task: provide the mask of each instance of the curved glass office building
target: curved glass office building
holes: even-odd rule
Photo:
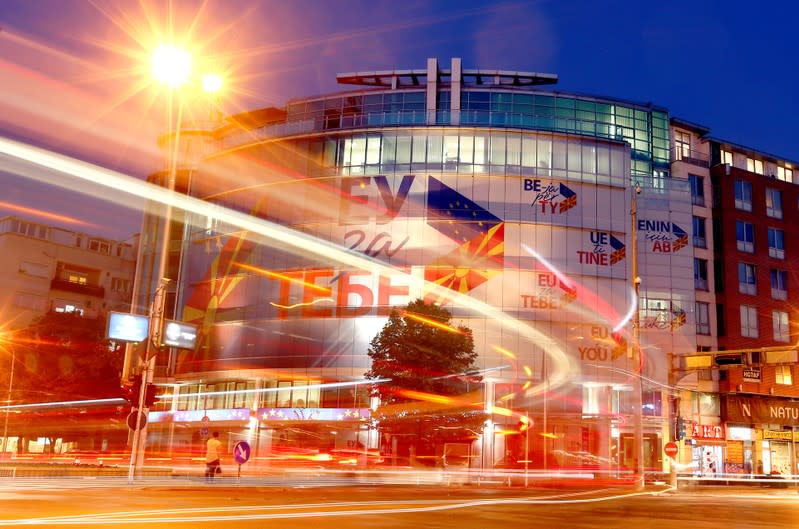
[[[190,160],[179,160],[175,189],[199,200],[196,207],[172,211],[166,275],[172,279],[166,301],[166,316],[199,326],[199,345],[195,350],[175,349],[159,355],[155,381],[165,390],[150,420],[150,443],[174,446],[197,444],[212,426],[253,442],[256,456],[267,457],[283,446],[320,451],[359,446],[400,451],[370,423],[372,403],[363,376],[369,367],[368,343],[384,327],[389,311],[419,297],[440,303],[474,333],[486,410],[504,408],[534,418],[527,454],[533,466],[590,465],[613,470],[633,467],[633,420],[636,385],[631,314],[635,311],[632,270],[647,278],[638,294],[643,377],[643,430],[646,466],[660,470],[662,445],[669,440],[666,355],[677,348],[692,349],[693,264],[686,231],[692,222],[687,183],[669,177],[669,118],[665,109],[643,104],[553,91],[557,78],[548,74],[463,69],[458,58],[444,69],[432,58],[425,69],[347,74],[337,77],[352,90],[232,116],[213,130],[181,130],[180,147]],[[471,448],[473,467],[512,466],[521,459],[520,437],[506,434],[518,417],[495,413]],[[145,218],[142,267],[136,292],[140,310],[147,312],[164,227],[156,214]],[[151,178],[166,185],[165,172]]]

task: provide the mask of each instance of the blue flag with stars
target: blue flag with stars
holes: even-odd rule
[[[432,176],[428,177],[427,208],[427,220],[428,224],[446,236],[459,243],[465,243],[479,236],[484,235],[492,228],[503,222],[501,219]]]

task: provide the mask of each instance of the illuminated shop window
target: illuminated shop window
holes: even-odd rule
[[[792,385],[792,377],[791,366],[787,365],[780,366],[775,366],[775,380],[776,384],[785,385]]]

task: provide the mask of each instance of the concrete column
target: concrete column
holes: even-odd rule
[[[433,58],[428,58],[427,63],[426,105],[426,123],[429,125],[434,125],[436,121],[437,82],[438,78],[438,66],[437,59]]]
[[[451,125],[457,125],[460,123],[462,71],[461,62],[461,58],[452,58],[451,63]]]

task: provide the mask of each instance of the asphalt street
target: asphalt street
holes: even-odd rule
[[[643,493],[624,487],[602,488],[480,488],[473,486],[423,486],[312,484],[279,486],[237,485],[231,482],[206,483],[199,481],[156,480],[128,485],[111,480],[63,479],[24,480],[0,478],[0,527],[26,526],[31,527],[102,527],[139,526],[166,528],[210,527],[215,529],[228,528],[310,527],[314,529],[367,528],[483,528],[534,527],[607,528],[611,527],[658,528],[700,527],[704,529],[771,528],[799,528],[799,495],[796,488],[780,489],[741,487],[714,487],[695,490],[674,490],[664,486],[649,487]]]

